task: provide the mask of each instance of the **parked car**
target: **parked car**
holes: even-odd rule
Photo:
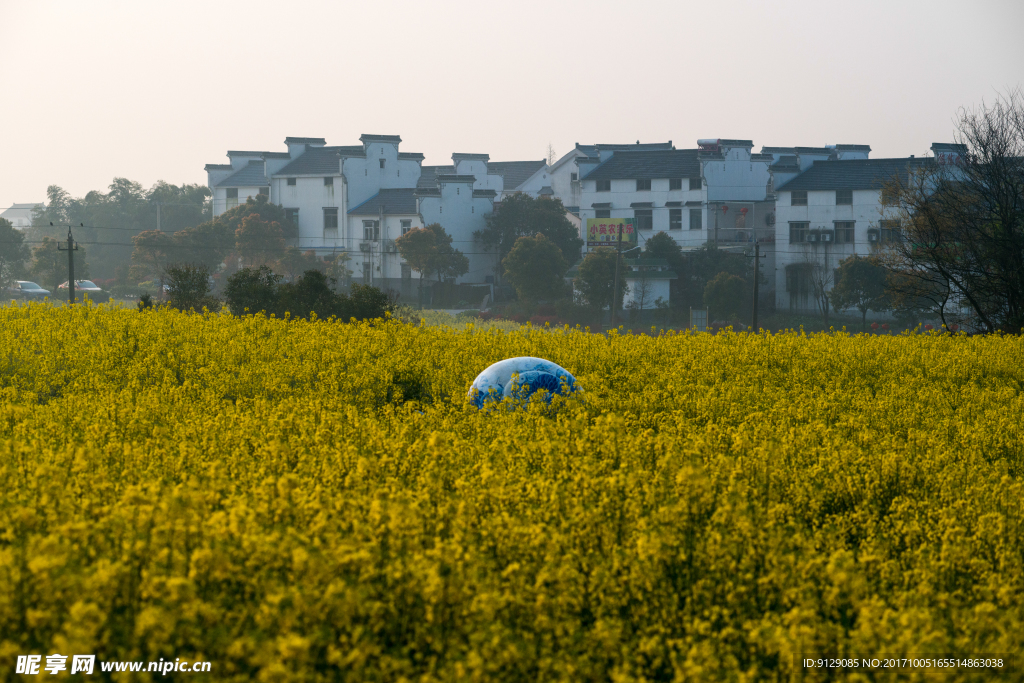
[[[95,303],[104,303],[110,300],[110,295],[90,280],[76,280],[75,285],[76,299],[79,300],[88,294],[89,299]],[[58,288],[66,300],[68,286],[68,282],[63,282]]]
[[[9,298],[25,300],[42,300],[50,295],[50,291],[43,288],[34,282],[24,281],[16,281],[7,291],[9,294]],[[8,299],[8,296],[3,297]]]

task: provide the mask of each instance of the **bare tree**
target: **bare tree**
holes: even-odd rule
[[[553,165],[557,158],[555,151],[552,144],[549,142],[547,149],[547,161],[548,165]]]
[[[890,244],[884,255],[888,266],[901,276],[910,293],[928,293],[945,321],[950,302],[970,313],[972,327],[990,332],[1000,329],[1018,331],[1024,327],[1024,97],[1018,89],[998,98],[994,104],[960,112],[955,152],[938,158],[916,161],[886,184],[882,192],[893,205],[899,238]]]
[[[641,260],[637,260],[637,270],[631,276],[632,283],[628,287],[631,299],[627,307],[630,312],[630,318],[634,321],[639,320],[646,305],[650,305],[653,294],[653,285],[650,275],[650,266],[645,265]]]
[[[810,276],[812,291],[819,313],[822,315],[825,327],[828,328],[831,307],[830,292],[835,282],[835,271],[827,263],[813,262],[808,262],[807,266]]]

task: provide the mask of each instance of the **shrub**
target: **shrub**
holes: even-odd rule
[[[221,302],[210,294],[210,275],[208,269],[203,265],[184,264],[170,267],[165,272],[165,282],[168,288],[168,306],[183,311],[201,311],[205,308],[214,312],[219,311],[221,307]]]

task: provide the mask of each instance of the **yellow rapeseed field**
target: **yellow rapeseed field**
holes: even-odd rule
[[[594,335],[572,330],[478,330],[387,322],[347,324],[35,304],[0,308],[0,676],[12,679],[17,654],[92,653],[105,660],[204,659],[212,672],[179,678],[225,681],[459,681],[826,680],[826,672],[802,670],[802,657],[1001,655],[1018,664],[1024,646],[1024,341],[1021,337],[690,334],[654,336]],[[548,358],[576,374],[583,397],[514,410],[477,411],[464,398],[474,376],[492,362],[521,354]],[[843,673],[851,680],[992,680],[992,672],[964,670]]]

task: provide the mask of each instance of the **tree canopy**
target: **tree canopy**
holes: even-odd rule
[[[453,278],[465,274],[469,269],[468,259],[462,252],[452,246],[453,241],[440,224],[434,223],[421,228],[415,228],[395,240],[396,245],[402,258],[409,264],[410,268],[420,273],[423,278],[435,277],[439,283],[445,278]]]
[[[586,305],[593,309],[599,310],[611,305],[613,295],[615,266],[617,255],[615,250],[610,248],[598,248],[589,252],[579,265],[577,275],[574,280],[574,286]],[[621,303],[627,288],[625,277],[620,277],[617,295],[616,309],[621,310]]]
[[[862,332],[865,328],[867,311],[881,312],[889,308],[886,288],[887,271],[877,258],[854,255],[841,261],[835,275],[835,282],[829,296],[834,307],[839,311],[854,307],[862,313]]]
[[[24,262],[29,258],[30,254],[28,246],[24,244],[24,236],[21,230],[16,229],[10,221],[0,218],[0,290],[7,288],[22,275],[24,268]]]
[[[542,234],[560,249],[566,263],[572,264],[578,260],[583,242],[576,227],[569,220],[561,200],[546,197],[536,198],[524,193],[515,193],[498,203],[494,212],[486,217],[486,228],[473,234],[484,247],[496,250],[501,263],[521,237]]]
[[[552,300],[560,298],[566,289],[564,278],[568,265],[557,245],[540,232],[533,236],[520,237],[502,263],[506,279],[515,289],[519,298],[525,301]]]

